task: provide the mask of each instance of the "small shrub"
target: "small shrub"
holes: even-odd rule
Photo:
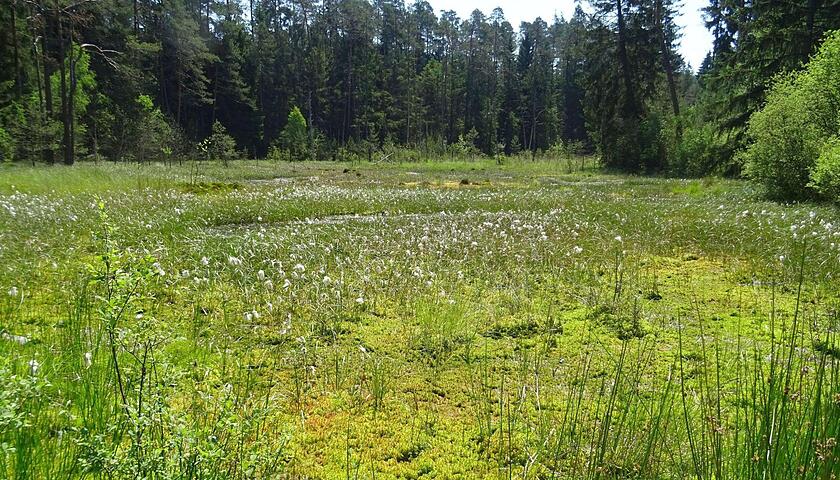
[[[213,125],[211,135],[201,143],[199,147],[203,155],[209,160],[222,160],[227,166],[227,162],[236,158],[237,154],[235,140],[228,134],[226,129],[220,122],[216,121]]]
[[[639,126],[638,137],[636,140],[639,145],[639,157],[640,167],[644,170],[650,172],[660,171],[665,164],[665,148],[662,139],[662,132],[663,128],[661,116],[655,113],[651,113],[643,118]]]
[[[39,134],[38,130],[41,126],[41,118],[29,118],[27,108],[31,104],[22,98],[23,102],[13,101],[0,109],[0,162],[8,162],[29,157],[40,157],[40,148],[41,140],[44,136]],[[35,151],[37,154],[28,155],[29,150]]]
[[[14,160],[14,152],[15,148],[13,138],[6,132],[7,131],[0,126],[0,162],[5,162]]]
[[[725,153],[727,148],[725,138],[720,134],[718,125],[713,121],[700,115],[701,108],[689,107],[677,118],[672,117],[667,125],[664,137],[669,139],[667,143],[668,157],[668,170],[670,174],[679,176],[698,177],[712,174],[731,175],[739,173],[739,168],[734,162],[721,160],[728,157]],[[677,130],[682,127],[681,135],[677,135]]]
[[[134,141],[132,151],[137,161],[144,162],[164,159],[171,156],[176,142],[176,133],[159,108],[155,107],[150,97],[146,95],[140,95],[137,100],[137,104],[140,109],[133,133]]]
[[[301,160],[307,155],[308,145],[308,135],[307,124],[305,119],[299,108],[296,106],[292,108],[289,114],[286,126],[281,134],[281,144],[285,150],[289,153],[290,160]]]
[[[450,146],[450,150],[454,156],[463,158],[479,156],[480,152],[476,145],[476,142],[478,138],[478,133],[474,128],[468,132],[459,136],[458,141],[454,143]]]

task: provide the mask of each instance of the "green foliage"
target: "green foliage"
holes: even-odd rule
[[[15,144],[14,140],[11,136],[1,125],[0,128],[0,162],[5,162],[14,160]]]
[[[826,142],[840,133],[840,112],[837,107],[840,103],[840,30],[831,35],[803,71],[778,78],[768,94],[767,104],[749,120],[748,134],[752,142],[743,155],[746,174],[764,187],[768,197],[779,199],[800,199],[812,196],[816,193],[810,185],[811,173]]]
[[[152,160],[180,155],[207,136],[209,126],[218,119],[248,156],[265,157],[275,145],[292,159],[411,158],[418,152],[461,155],[515,156],[525,149],[535,158],[559,142],[579,141],[600,152],[604,165],[631,171],[733,172],[732,153],[746,144],[743,133],[748,116],[763,104],[767,81],[780,72],[798,68],[829,29],[840,26],[837,2],[713,2],[705,11],[716,43],[698,81],[677,53],[680,30],[676,20],[679,4],[673,0],[592,0],[576,9],[572,18],[536,19],[512,25],[500,9],[489,12],[474,11],[463,19],[451,11],[438,14],[427,2],[352,0],[344,2],[186,1],[85,2],[72,7],[64,0],[47,9],[19,0],[0,5],[3,40],[0,44],[0,111],[15,103],[26,120],[0,116],[0,124],[14,143],[14,159],[55,161],[65,135],[76,140],[66,151],[65,162],[92,152],[96,158]],[[706,99],[703,117],[719,131],[711,148],[704,150],[701,143],[714,137],[704,124],[694,131],[687,123],[685,144],[670,130],[671,118],[700,95]],[[165,119],[145,108],[134,104],[139,95],[148,95]],[[173,132],[172,148],[161,147],[165,120]],[[61,111],[72,97],[73,116]],[[307,112],[304,122],[295,104]]]
[[[664,137],[671,140],[666,142],[668,161],[668,170],[671,174],[680,176],[697,177],[713,174],[731,175],[739,171],[735,165],[722,161],[727,157],[725,136],[721,134],[716,124],[702,117],[703,108],[695,106],[684,110],[679,119],[672,118],[666,127]],[[678,128],[682,129],[678,135]]]
[[[227,132],[224,126],[217,120],[213,125],[211,135],[206,139],[200,143],[199,148],[204,157],[209,160],[220,160],[226,164],[237,157],[236,145],[235,141]]]
[[[83,125],[82,120],[92,100],[92,96],[96,89],[97,85],[95,74],[91,66],[91,58],[89,53],[81,48],[81,46],[74,44],[68,55],[72,55],[75,71],[74,75],[76,84],[74,95],[74,112],[77,117],[77,122]],[[55,105],[60,105],[60,81],[59,74],[55,73],[51,78],[52,84],[52,90],[56,98],[54,99]],[[71,58],[68,57],[66,61],[66,67],[69,73]]]
[[[821,139],[809,115],[809,106],[811,101],[804,92],[795,85],[793,76],[778,80],[769,95],[767,105],[753,116],[749,122],[748,133],[753,142],[744,153],[745,174],[763,186],[768,196],[777,199],[800,199],[808,197],[809,193],[806,187],[809,181],[811,171],[819,152]]]
[[[288,116],[287,123],[281,135],[281,144],[289,153],[291,160],[301,160],[305,158],[307,154],[309,140],[306,120],[299,108],[294,106]]]
[[[12,102],[4,107],[0,108],[0,162],[9,162],[15,160],[18,153],[18,141],[23,140],[22,132],[25,127],[25,121],[22,106],[17,102]],[[4,94],[7,86],[0,84],[0,94]]]
[[[749,144],[748,124],[751,116],[765,105],[772,79],[787,72],[799,70],[833,29],[840,27],[840,9],[835,2],[735,2],[711,1],[705,9],[707,27],[714,35],[713,51],[703,66],[701,80],[708,103],[706,107],[709,118],[726,138],[718,159],[724,166],[733,162],[735,156]]]
[[[663,133],[662,116],[656,112],[651,112],[643,118],[640,124],[638,133],[639,157],[639,161],[644,171],[651,172],[656,172],[661,170],[666,164],[666,156],[665,145],[663,141]]]
[[[46,150],[54,150],[58,148],[61,136],[61,122],[48,118],[43,114],[37,94],[33,93],[17,101],[13,102],[0,110],[0,124],[5,131],[7,138],[7,160],[41,161]]]
[[[473,157],[481,153],[476,144],[478,137],[478,133],[475,128],[468,132],[459,136],[458,141],[450,146],[450,151],[453,156],[466,158]]]
[[[141,162],[167,159],[172,155],[176,139],[175,132],[161,111],[153,103],[152,99],[146,95],[140,95],[136,101],[140,110],[138,119],[133,130],[133,145],[129,152],[136,160]]]
[[[808,185],[825,198],[840,204],[840,140],[834,138],[823,146],[822,150],[811,173],[811,181]]]

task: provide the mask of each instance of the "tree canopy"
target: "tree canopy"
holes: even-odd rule
[[[425,156],[463,150],[465,138],[482,155],[538,154],[558,145],[579,144],[600,155],[606,167],[631,171],[668,171],[681,174],[738,173],[742,169],[736,153],[747,146],[747,120],[766,100],[766,86],[778,73],[799,69],[832,28],[840,27],[840,0],[802,1],[781,5],[774,2],[711,0],[706,9],[707,24],[714,36],[714,47],[696,75],[677,52],[681,35],[677,22],[678,4],[673,0],[591,0],[586,10],[579,6],[571,18],[539,19],[513,26],[499,8],[488,14],[477,10],[464,19],[449,11],[436,12],[425,0],[136,0],[128,1],[12,0],[0,4],[0,140],[4,159],[69,163],[90,157],[124,160],[199,154],[201,142],[223,126],[241,155],[259,158],[294,136],[293,155],[335,159],[399,146]],[[152,121],[158,134],[146,139],[136,126]],[[305,124],[305,145],[298,125]],[[153,108],[137,101],[150,98]],[[146,143],[138,154],[138,137]]]

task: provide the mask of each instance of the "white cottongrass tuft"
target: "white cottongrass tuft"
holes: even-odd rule
[[[30,341],[27,337],[20,335],[9,334],[4,332],[5,333],[0,334],[0,338],[16,343],[20,345],[25,345]]]
[[[38,372],[41,366],[41,364],[36,360],[38,359],[33,359],[28,362],[28,363],[30,370],[30,374],[33,376],[37,375]]]

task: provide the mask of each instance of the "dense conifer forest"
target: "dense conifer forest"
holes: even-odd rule
[[[537,155],[566,151],[599,153],[604,166],[630,171],[694,175],[742,173],[744,161],[737,156],[749,143],[748,120],[767,100],[768,87],[777,75],[801,69],[831,30],[840,27],[840,4],[835,0],[790,2],[711,0],[704,13],[715,44],[701,65],[689,66],[677,52],[682,35],[675,19],[681,6],[674,0],[595,0],[578,6],[571,18],[539,19],[512,26],[501,9],[460,18],[452,11],[435,12],[428,2],[395,0],[153,0],[5,0],[0,7],[0,143],[4,160],[72,163],[83,160],[144,161],[205,157],[380,159],[396,148],[409,158],[478,154],[490,156]]]

